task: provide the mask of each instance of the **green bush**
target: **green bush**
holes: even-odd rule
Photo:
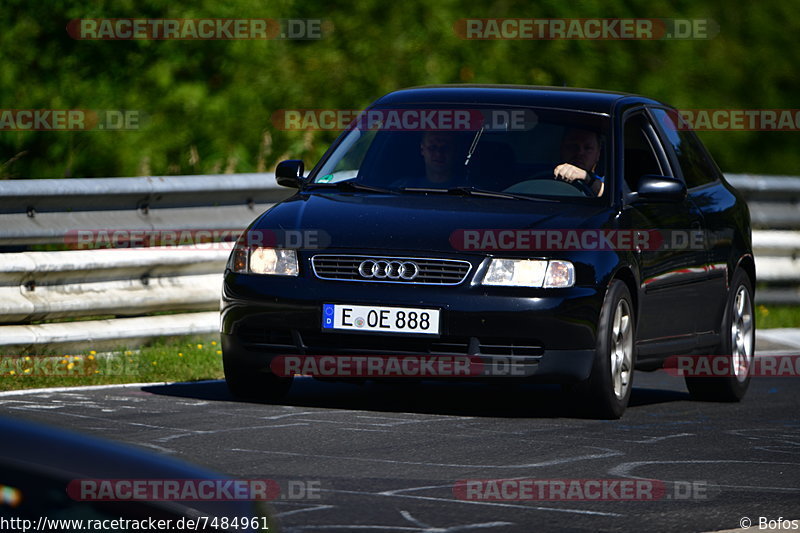
[[[302,158],[311,166],[337,133],[283,131],[272,125],[271,114],[280,109],[325,108],[359,109],[391,89],[434,83],[510,83],[579,86],[642,93],[681,108],[791,108],[797,100],[800,48],[793,43],[800,27],[795,4],[773,0],[733,5],[722,0],[702,3],[684,0],[658,4],[643,0],[589,0],[582,2],[512,0],[478,3],[467,0],[408,1],[364,0],[353,2],[306,0],[239,0],[235,2],[169,0],[71,2],[64,0],[5,0],[0,30],[0,96],[3,109],[135,109],[144,117],[136,131],[44,132],[0,132],[0,178],[90,177],[268,171],[282,158]],[[469,41],[458,38],[453,27],[457,19],[472,17],[637,17],[712,18],[721,32],[711,40],[662,41],[520,40]],[[323,18],[330,29],[319,41],[95,41],[71,39],[64,28],[71,19],[96,17],[203,18]],[[709,132],[701,135],[724,171],[799,174],[800,160],[796,132]]]

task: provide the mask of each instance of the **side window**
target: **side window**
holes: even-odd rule
[[[372,130],[363,131],[353,129],[330,156],[323,167],[318,172],[314,182],[321,183],[335,182],[355,178],[364,162],[367,153],[376,135],[376,131]],[[342,153],[346,154],[340,159],[336,156]],[[336,161],[335,166],[332,161]]]
[[[709,160],[703,147],[694,133],[685,128],[685,124],[675,112],[668,112],[663,109],[652,109],[653,113],[669,143],[672,145],[688,188],[692,188],[715,181],[717,177],[717,171]],[[680,120],[680,125],[675,123]]]
[[[650,174],[661,175],[666,173],[663,169],[654,151],[651,139],[648,135],[650,124],[646,117],[640,113],[627,118],[624,127],[624,150],[623,169],[625,183],[629,191],[636,191],[639,179],[644,175]]]
[[[376,131],[370,130],[362,131],[360,136],[355,141],[352,147],[343,158],[339,161],[334,169],[334,173],[345,170],[358,170],[360,167],[366,155],[367,151],[374,139]]]

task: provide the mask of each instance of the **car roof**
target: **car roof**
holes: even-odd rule
[[[666,104],[634,94],[593,89],[560,87],[517,85],[497,85],[453,84],[451,85],[434,85],[414,87],[395,91],[378,99],[372,106],[384,107],[394,105],[421,104],[454,104],[507,105],[569,109],[600,113],[611,114],[617,106],[642,104],[662,106]]]

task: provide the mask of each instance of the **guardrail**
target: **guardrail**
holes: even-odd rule
[[[0,183],[0,251],[0,312],[0,348],[4,351],[111,349],[124,345],[131,347],[153,337],[216,333],[221,273],[233,243],[217,243],[205,249],[198,245],[147,248],[52,251],[17,251],[28,245],[63,244],[81,238],[78,230],[138,232],[180,230],[200,231],[243,230],[257,214],[290,195],[292,190],[276,186],[272,174],[227,175],[89,179],[17,180]],[[756,265],[760,286],[756,294],[758,303],[800,303],[800,203],[800,178],[728,175],[729,181],[744,193],[751,208]],[[171,313],[154,316],[140,316],[154,313]]]
[[[220,175],[128,178],[17,180],[0,182],[0,251],[0,308],[0,350],[7,352],[33,352],[39,350],[98,350],[137,345],[152,337],[213,333],[218,330],[218,314],[221,277],[232,243],[151,248],[50,251],[23,251],[27,245],[79,243],[84,231],[95,239],[121,231],[128,235],[190,231],[196,238],[203,232],[240,232],[260,213],[291,194],[291,190],[276,185],[273,174]],[[154,313],[163,313],[156,316],[139,316]],[[84,320],[52,322],[79,318]]]
[[[10,180],[0,182],[0,246],[60,243],[75,229],[131,230],[214,230],[246,227],[255,216],[271,205],[289,196],[291,191],[276,185],[272,174],[224,174],[220,175],[123,178]]]
[[[765,176],[746,174],[727,174],[725,179],[745,195],[751,214],[751,221],[754,228],[774,230],[800,229],[800,177],[790,176]]]
[[[726,179],[744,195],[750,208],[757,277],[759,284],[756,294],[756,303],[800,305],[800,230],[800,177],[788,176],[764,176],[745,174],[726,174]]]

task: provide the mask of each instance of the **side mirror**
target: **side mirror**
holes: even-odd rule
[[[276,169],[275,174],[277,183],[282,186],[299,189],[303,184],[304,163],[300,160],[286,160],[279,163]]]
[[[646,200],[668,202],[677,202],[683,200],[687,194],[687,190],[685,184],[681,181],[675,178],[658,175],[644,175],[639,180],[635,198],[641,200]]]

